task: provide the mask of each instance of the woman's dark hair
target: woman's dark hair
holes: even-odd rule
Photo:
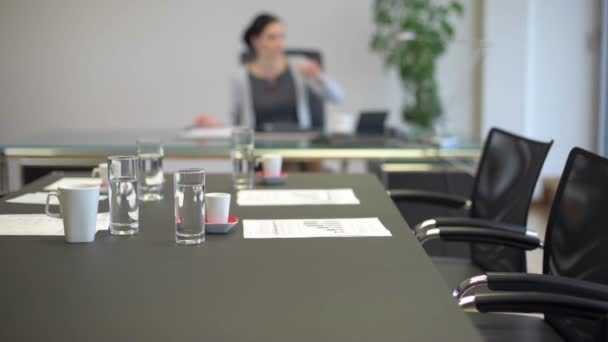
[[[260,35],[265,29],[269,24],[281,21],[278,17],[268,13],[263,13],[256,16],[248,27],[243,34],[243,40],[250,50],[254,50],[252,43],[253,38]]]

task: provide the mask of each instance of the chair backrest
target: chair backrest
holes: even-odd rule
[[[540,142],[522,137],[496,128],[492,128],[486,139],[473,187],[471,197],[472,205],[470,213],[471,217],[497,221],[522,226],[526,226],[528,213],[535,186],[546,157],[553,142]],[[471,243],[471,260],[486,271],[503,272],[526,272],[526,261],[525,252],[519,249],[495,245]]]
[[[324,64],[323,63],[323,59],[322,55],[320,51],[315,49],[286,49],[285,52],[286,56],[303,57],[316,61],[323,68]],[[246,50],[241,53],[239,60],[240,64],[244,64],[252,62],[256,58],[255,51],[250,50]]]
[[[566,165],[562,174],[549,216],[545,240],[543,264],[543,273],[562,276],[608,285],[608,159],[575,147],[570,153]],[[600,337],[602,328],[599,321],[581,320],[566,316],[549,314],[544,317],[555,329],[572,341],[605,341]]]
[[[307,89],[308,102],[311,116],[311,128],[315,130],[324,130],[325,126],[325,104],[323,99],[311,90]],[[323,58],[321,53],[319,50],[311,49],[287,49],[285,52],[287,56],[304,57],[316,61],[323,69]],[[251,50],[248,50],[241,53],[239,61],[242,65],[248,63],[255,59],[255,52]]]

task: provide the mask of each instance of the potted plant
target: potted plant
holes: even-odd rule
[[[459,1],[433,0],[374,0],[373,11],[376,28],[371,40],[371,48],[382,56],[386,67],[396,69],[408,97],[402,109],[402,116],[404,120],[419,130],[433,133],[435,122],[442,114],[442,108],[436,78],[436,70],[438,58],[445,52],[448,44],[454,37],[453,20],[463,15],[463,6]]]

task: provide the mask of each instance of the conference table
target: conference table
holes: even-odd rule
[[[300,239],[245,239],[241,222],[228,235],[207,235],[205,243],[195,246],[177,246],[174,240],[173,192],[171,177],[167,175],[164,200],[144,203],[140,205],[140,233],[129,237],[109,235],[107,231],[98,231],[95,242],[86,244],[68,244],[59,236],[0,236],[0,341],[257,341],[264,342],[307,341],[481,341],[480,337],[470,321],[450,296],[450,291],[376,178],[368,175],[291,174],[284,185],[271,187],[257,184],[257,188],[288,189],[313,189],[352,188],[361,205],[289,206],[238,206],[232,201],[231,214],[243,219],[292,219],[377,217],[391,233],[391,237],[314,238]],[[20,214],[43,213],[43,205],[6,203],[6,198],[0,201],[0,214]],[[231,192],[229,175],[207,175],[208,192]],[[54,174],[38,180],[8,198],[35,191],[66,175]],[[107,202],[101,201],[100,211],[107,211]]]
[[[102,162],[110,155],[135,153],[136,138],[149,138],[160,139],[164,142],[166,169],[175,169],[173,165],[191,164],[195,160],[205,162],[204,168],[211,169],[215,163],[217,172],[227,172],[230,168],[229,160],[230,142],[226,137],[207,137],[203,134],[194,136],[174,131],[93,130],[89,131],[50,131],[22,138],[9,144],[0,145],[0,194],[4,191],[16,191],[24,185],[24,168],[59,169],[69,167],[93,167]],[[463,139],[456,145],[442,147],[432,143],[410,141],[393,137],[328,137],[318,132],[293,132],[285,133],[256,133],[256,154],[272,153],[280,154],[285,161],[300,162],[333,160],[345,163],[359,161],[433,163],[439,161],[447,161],[464,168],[471,167],[477,160],[480,154],[480,143],[472,139]]]

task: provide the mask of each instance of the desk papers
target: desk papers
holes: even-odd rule
[[[44,214],[10,214],[6,215],[0,215],[0,235],[27,236],[64,236],[63,219],[52,218]],[[101,213],[97,215],[97,230],[107,230],[109,225],[109,213]]]
[[[28,193],[11,199],[5,200],[9,203],[30,204],[39,204],[43,205],[46,204],[47,192],[36,192],[34,193]],[[56,197],[52,197],[50,201],[50,205],[60,205]],[[107,199],[107,195],[100,195],[99,198],[100,201]]]
[[[388,237],[392,236],[391,232],[382,224],[378,218],[348,218],[344,219],[291,219],[269,220],[243,220],[243,230],[244,238],[250,239],[291,238],[341,237]]]
[[[221,127],[213,128],[193,128],[182,131],[178,134],[179,138],[184,139],[230,139],[232,129],[229,127]]]
[[[305,205],[357,205],[361,203],[354,193],[353,189],[318,189],[318,190],[284,189],[280,190],[242,190],[237,193],[237,204],[241,206],[282,206]]]
[[[60,187],[63,186],[84,185],[88,185],[92,186],[97,185],[101,185],[101,179],[97,178],[85,177],[66,177],[61,179],[45,187],[44,190],[50,191],[52,190],[56,190]]]

